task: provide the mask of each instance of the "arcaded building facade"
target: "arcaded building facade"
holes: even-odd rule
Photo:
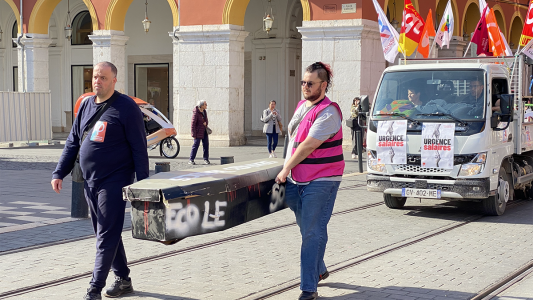
[[[327,95],[348,114],[352,99],[359,95],[373,95],[381,73],[387,65],[382,53],[376,15],[372,0],[93,0],[22,0],[0,0],[0,91],[52,91],[51,122],[56,137],[68,132],[72,123],[74,102],[82,94],[91,90],[92,64],[106,60],[112,62],[119,68],[117,90],[153,103],[157,108],[171,119],[178,132],[177,137],[182,145],[191,144],[190,121],[194,104],[203,98],[208,101],[210,126],[213,130],[210,140],[213,146],[244,145],[247,136],[262,135],[261,113],[270,100],[276,100],[285,125],[289,120],[301,96],[299,84],[306,66],[318,60],[331,64],[334,72],[333,87]],[[452,0],[455,21],[454,36],[450,49],[434,50],[433,57],[458,57],[464,54],[470,36],[480,17],[478,0]],[[516,50],[528,7],[528,0],[489,1],[488,6],[493,8],[501,30],[512,48]],[[411,0],[424,19],[431,8],[435,22],[439,22],[448,0]],[[402,0],[378,0],[393,25],[401,23],[403,4]],[[263,20],[270,13],[274,20],[271,31],[265,31]],[[145,33],[142,22],[146,13],[151,22],[149,32]],[[72,38],[67,40],[64,27],[69,23],[72,27]],[[345,140],[349,143],[349,133],[346,129]]]

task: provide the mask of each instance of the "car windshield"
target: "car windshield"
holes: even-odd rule
[[[478,121],[484,119],[485,95],[484,89],[485,83],[483,70],[429,70],[425,71],[415,71],[389,72],[385,74],[379,88],[372,115],[378,120],[392,117],[396,118],[400,114],[415,120],[438,120],[454,122],[458,120],[465,121]]]

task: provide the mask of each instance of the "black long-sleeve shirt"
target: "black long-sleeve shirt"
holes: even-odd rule
[[[141,180],[149,177],[149,166],[146,137],[142,113],[136,103],[129,97],[116,91],[110,98],[117,97],[111,106],[107,109],[89,132],[80,148],[80,143],[83,133],[97,113],[103,106],[105,102],[97,104],[92,97],[82,103],[66,143],[61,157],[53,174],[53,179],[62,179],[70,173],[74,165],[79,149],[80,159],[80,164],[84,178],[90,187],[97,187],[104,182],[124,181],[136,174],[137,180]]]

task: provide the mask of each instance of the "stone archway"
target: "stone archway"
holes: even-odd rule
[[[222,24],[230,24],[242,26],[244,25],[244,20],[246,11],[250,0],[226,0],[223,11]],[[300,0],[302,6],[303,12],[303,21],[311,21],[311,13],[310,9],[309,0]]]
[[[515,13],[511,19],[512,21],[510,25],[509,36],[509,44],[511,48],[511,50],[515,50],[519,45],[521,34],[523,27],[524,22],[519,12],[515,12]]]
[[[105,19],[104,28],[105,30],[109,30],[124,31],[124,24],[127,12],[129,7],[134,0],[111,0],[107,8]],[[173,20],[173,27],[178,26],[179,22],[178,9],[176,2],[173,0],[167,0],[172,12]],[[85,0],[83,1],[89,1]]]
[[[31,33],[44,34],[48,34],[48,24],[51,16],[55,8],[62,0],[37,0],[31,12],[28,24],[28,28],[27,32]],[[93,5],[90,0],[83,0],[89,11],[91,15],[93,27],[93,30],[98,30],[98,19]]]
[[[462,19],[461,34],[465,33],[470,36],[471,33],[475,31],[478,22],[480,17],[479,12],[479,7],[476,2],[478,1],[476,0],[470,0],[465,7],[467,8],[464,11],[463,17]]]
[[[14,0],[5,0],[6,2],[12,9],[17,21],[17,24],[20,24],[20,15],[19,10],[17,6],[13,1]],[[20,31],[20,29],[18,30]],[[20,32],[18,33],[20,34]]]

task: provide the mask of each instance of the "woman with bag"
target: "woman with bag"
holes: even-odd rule
[[[358,123],[358,119],[360,108],[360,97],[355,97],[351,106],[351,119],[353,123],[353,127],[351,127],[351,131],[352,143],[353,146],[352,151],[352,159],[358,159],[357,146],[357,142],[355,138],[356,136],[356,131],[361,131],[361,128]]]
[[[267,137],[267,146],[269,153],[269,158],[276,157],[275,150],[277,146],[278,142],[278,134],[281,133],[282,128],[281,121],[281,117],[279,113],[275,108],[276,106],[276,100],[271,100],[269,104],[269,108],[265,109],[262,114],[261,121],[265,123],[263,129],[263,133],[265,133]]]
[[[191,150],[190,157],[188,164],[195,165],[194,159],[195,159],[197,152],[199,148],[200,141],[202,142],[203,150],[203,154],[204,164],[210,164],[209,157],[209,143],[208,134],[212,131],[208,126],[208,121],[206,107],[207,109],[207,104],[205,100],[199,100],[193,111],[193,115],[191,125],[191,134],[194,139],[194,142]]]

